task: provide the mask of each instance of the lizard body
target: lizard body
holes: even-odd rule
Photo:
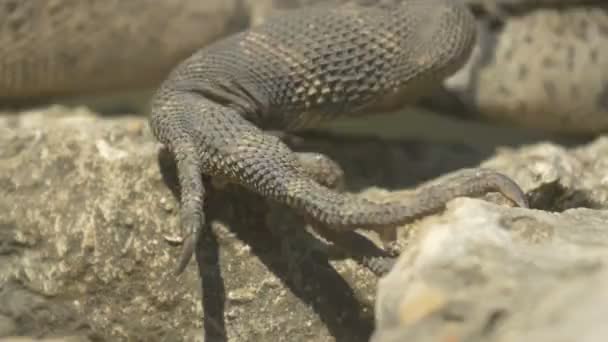
[[[474,51],[466,66],[455,75],[444,82],[444,91],[434,93],[423,104],[438,109],[440,113],[453,114],[457,112],[464,117],[566,134],[596,134],[608,131],[608,5],[602,0],[451,0],[467,6],[476,16],[478,37]],[[290,1],[276,0],[276,7],[282,6],[294,8],[314,3],[334,3],[355,2],[363,4],[399,4],[402,0],[296,0]]]
[[[407,203],[376,203],[348,193],[339,193],[323,185],[282,141],[264,130],[292,131],[313,126],[324,120],[330,120],[340,115],[362,115],[380,108],[393,108],[414,100],[460,68],[466,62],[475,41],[475,25],[470,11],[458,4],[444,0],[409,0],[396,7],[371,6],[313,7],[284,13],[246,31],[233,35],[201,49],[174,69],[154,96],[150,124],[154,134],[175,156],[181,189],[181,219],[185,237],[184,252],[177,271],[186,267],[204,221],[203,205],[205,189],[201,175],[221,178],[238,184],[265,197],[288,205],[322,227],[340,232],[360,228],[382,230],[405,223],[438,210],[454,197],[478,195],[497,190],[519,205],[526,206],[522,190],[505,175],[485,170],[473,171],[424,191]]]
[[[125,1],[59,0],[49,1],[27,0],[0,0],[0,44],[6,52],[0,55],[0,106],[15,103],[39,102],[44,99],[155,87],[179,61],[220,36],[244,26],[248,20],[254,24],[264,21],[267,8],[300,8],[321,3],[343,3],[354,2],[372,6],[389,3],[398,3],[403,0],[257,0],[253,1],[141,0]],[[608,52],[605,26],[608,19],[604,0],[450,0],[465,4],[477,13],[479,37],[473,56],[467,67],[445,83],[450,106],[441,108],[442,112],[454,113],[454,101],[461,106],[463,114],[473,117],[564,133],[595,133],[608,131],[607,99],[608,95]],[[234,27],[226,27],[227,23],[241,22]]]

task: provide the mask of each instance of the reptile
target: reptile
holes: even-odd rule
[[[397,3],[403,0],[227,0],[223,1],[167,0],[96,1],[92,0],[0,0],[0,44],[6,52],[0,55],[0,105],[46,101],[61,101],[66,97],[155,87],[175,65],[204,45],[228,33],[244,29],[247,25],[261,23],[268,17],[268,8],[295,9],[322,3],[341,3],[356,2],[373,6],[384,3]],[[478,26],[478,40],[470,61],[455,75],[445,80],[443,91],[434,93],[424,104],[440,109],[438,113],[459,114],[463,117],[513,124],[547,131],[570,134],[594,134],[605,132],[608,127],[608,68],[607,5],[604,0],[451,0],[467,5],[475,14]]]
[[[464,4],[474,13],[477,22],[478,38],[473,54],[466,65],[454,75],[444,81],[442,90],[431,93],[420,105],[434,109],[438,114],[457,115],[461,118],[503,124],[565,135],[595,135],[608,131],[608,35],[608,4],[603,0],[451,0]],[[295,8],[313,3],[326,3],[330,0],[298,0],[290,1],[276,0],[276,6]],[[403,0],[331,0],[333,4],[356,1],[363,4],[398,4]]]
[[[461,57],[472,55],[466,64],[453,55],[451,67],[435,74],[436,66],[428,65],[430,71],[417,73],[431,77],[422,81],[419,77],[402,82],[410,85],[402,96],[412,100],[443,79],[446,96],[452,97],[469,113],[524,125],[565,132],[600,132],[606,129],[606,62],[606,5],[598,0],[452,0],[428,5],[427,10],[462,11],[456,3],[466,3],[476,16],[478,38],[471,54],[463,50]],[[200,21],[209,22],[208,9],[211,3],[222,6],[224,15],[235,12],[235,2],[203,2],[192,0],[162,0],[151,3],[147,0],[118,1],[110,0],[104,2],[73,0],[38,1],[0,0],[0,11],[4,19],[0,25],[0,42],[9,52],[0,57],[0,104],[24,100],[151,86],[159,82],[173,66],[215,37],[203,37]],[[282,118],[275,112],[283,106],[267,107],[270,103],[251,103],[246,100],[260,100],[259,94],[234,94],[221,86],[208,84],[202,92],[208,94],[209,108],[219,109],[231,102],[231,109],[222,113],[247,127],[248,139],[261,139],[263,144],[273,145],[292,160],[293,154],[275,137],[260,134],[259,129],[293,129],[320,119],[329,119],[333,116],[325,112],[312,115],[307,111],[295,116],[295,107],[289,107]],[[400,0],[340,0],[339,2],[360,2],[368,5],[364,13],[378,11],[381,4]],[[361,105],[356,109],[344,102],[339,111],[356,114],[387,108]],[[273,0],[278,4],[288,4],[293,7],[332,1],[312,0]],[[287,201],[294,201],[287,187],[267,197]],[[229,175],[232,179],[266,195],[269,190],[257,188],[240,177]],[[308,17],[309,9],[297,10],[290,17]],[[355,32],[369,32],[358,24],[349,26]],[[334,44],[326,44],[325,54],[331,55]],[[290,203],[309,214],[303,203]],[[222,27],[221,32],[236,31],[237,27]],[[346,199],[331,192],[329,198]],[[394,205],[395,211],[401,211],[404,205]],[[201,200],[202,190],[193,200]],[[202,185],[194,184],[191,188],[202,189]],[[193,150],[200,150],[200,146],[189,146]],[[309,170],[299,170],[305,173],[311,177]],[[227,129],[228,136],[236,132]],[[263,112],[267,115],[251,117]],[[454,76],[446,77],[458,69]],[[296,155],[299,163],[304,159]],[[113,72],[107,72],[109,64]],[[399,221],[393,217],[391,223]]]
[[[152,6],[149,0],[135,0],[128,3],[116,0],[102,2],[70,0],[36,1],[2,0],[0,4],[0,43],[11,51],[0,56],[0,105],[48,99],[59,101],[66,96],[155,86],[175,64],[221,34],[246,27],[246,20],[233,19],[228,21],[238,25],[228,27],[217,17],[248,16],[255,24],[265,17],[264,8],[309,6],[316,3],[359,2],[369,4],[402,1],[398,0],[294,0],[236,1],[159,0]],[[479,39],[471,61],[456,75],[445,82],[446,92],[438,93],[433,99],[448,97],[447,106],[440,106],[441,112],[453,113],[458,105],[462,116],[508,123],[563,133],[597,133],[607,130],[607,83],[606,24],[608,18],[603,0],[451,0],[465,3],[474,11],[478,20]],[[107,72],[108,66],[112,64],[113,72]]]
[[[380,109],[398,108],[434,88],[466,62],[472,50],[476,35],[474,18],[466,8],[449,0],[408,0],[397,6],[316,6],[286,12],[248,30],[227,37],[203,48],[181,63],[171,72],[153,97],[149,121],[153,134],[175,157],[181,191],[180,215],[183,234],[183,250],[176,272],[181,273],[190,260],[205,222],[204,205],[206,187],[202,179],[206,176],[237,184],[266,198],[286,205],[295,210],[323,231],[340,233],[361,229],[375,230],[385,236],[390,229],[442,209],[449,200],[462,196],[476,196],[490,192],[499,192],[518,206],[527,207],[524,193],[515,182],[503,174],[490,170],[468,170],[441,183],[422,190],[412,200],[377,203],[352,193],[337,192],[326,185],[314,168],[314,156],[299,157],[274,132],[295,132],[344,115],[355,116],[376,112]],[[327,157],[315,158],[327,169]]]

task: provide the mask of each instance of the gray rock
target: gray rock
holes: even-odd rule
[[[583,208],[567,210],[561,213],[498,206],[474,199],[459,199],[452,201],[443,215],[423,220],[418,227],[419,239],[411,243],[413,247],[403,254],[394,269],[380,281],[376,306],[377,329],[372,341],[434,341],[438,340],[507,341],[604,341],[608,338],[608,329],[604,328],[603,320],[608,310],[608,292],[605,287],[608,280],[608,211]]]
[[[0,328],[5,338],[74,338],[99,341],[136,340],[159,341],[241,341],[262,340],[367,341],[374,330],[374,307],[377,279],[371,273],[318,239],[299,216],[234,186],[210,191],[207,211],[210,225],[196,259],[179,278],[172,275],[180,250],[164,238],[179,234],[174,167],[152,138],[144,118],[127,116],[103,118],[82,108],[51,107],[44,109],[0,116],[0,316],[7,321]],[[534,206],[557,212],[583,205],[594,209],[568,210],[561,214],[496,206],[479,201],[454,200],[445,215],[432,217],[403,227],[401,236],[407,248],[399,267],[383,281],[379,304],[378,339],[388,331],[424,336],[442,333],[447,326],[468,326],[470,334],[479,333],[481,322],[497,320],[490,336],[544,332],[543,319],[556,315],[570,322],[587,322],[592,313],[587,306],[601,299],[604,233],[601,224],[606,217],[606,165],[596,157],[608,149],[608,140],[601,138],[586,146],[568,148],[546,143],[494,151],[494,147],[415,141],[388,141],[352,136],[346,138],[327,134],[306,134],[304,141],[293,141],[294,149],[325,152],[344,166],[348,189],[370,196],[411,196],[416,185],[457,169],[482,164],[507,172],[524,186]],[[407,311],[411,329],[403,329],[383,294],[398,271],[416,275],[416,282],[402,279],[394,298],[407,294],[410,305],[421,309]],[[552,290],[557,297],[580,298],[565,311],[566,302],[543,302]],[[455,225],[460,221],[470,234],[452,234],[445,221]],[[448,312],[448,324],[442,315],[424,315],[428,311]],[[560,291],[550,284],[559,281]],[[375,234],[365,234],[376,242]]]
[[[198,254],[200,269],[194,261],[179,278],[172,275],[180,250],[166,241],[164,237],[179,234],[177,202],[172,192],[175,180],[172,165],[162,158],[144,119],[135,117],[100,118],[84,109],[52,108],[0,117],[0,314],[16,326],[3,328],[4,335],[45,337],[79,335],[95,340],[193,341],[197,340],[216,341],[225,337],[232,341],[270,340],[285,341],[301,340],[330,341],[337,339],[361,341],[371,334],[373,326],[373,298],[377,278],[350,260],[328,261],[324,251],[300,218],[290,215],[275,228],[266,224],[267,205],[256,196],[232,187],[210,194],[208,217],[212,223]]]
[[[13,334],[15,332],[16,328],[16,324],[12,318],[2,315],[0,315],[0,337],[9,336]]]

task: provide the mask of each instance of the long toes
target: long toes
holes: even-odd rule
[[[194,254],[194,251],[202,235],[202,230],[204,226],[205,218],[204,214],[196,202],[191,202],[189,206],[185,205],[182,209],[182,227],[183,235],[182,250],[177,267],[175,271],[175,275],[181,274],[189,263]]]
[[[443,193],[450,193],[452,197],[463,196],[482,195],[489,192],[495,191],[500,193],[519,207],[528,208],[529,206],[525,194],[519,185],[509,177],[499,172],[493,170],[481,168],[475,168],[471,169],[465,169],[448,176],[438,185],[433,185],[434,191],[440,191]]]
[[[205,221],[205,216],[203,212],[203,201],[205,193],[205,188],[203,184],[200,163],[196,155],[190,152],[192,150],[182,147],[181,158],[177,158],[177,167],[181,190],[181,206],[180,210],[183,244],[181,256],[175,274],[178,275],[182,273],[192,258],[196,244]]]
[[[500,193],[518,206],[524,208],[529,208],[529,204],[524,192],[518,184],[510,178],[505,175],[498,173],[494,173],[491,177],[498,192]]]
[[[176,276],[181,274],[189,263],[194,253],[194,249],[196,240],[191,233],[183,239],[181,256],[180,256],[178,264],[174,272]]]

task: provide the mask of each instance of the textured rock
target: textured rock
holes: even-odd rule
[[[451,201],[446,212],[402,227],[399,236],[406,250],[394,271],[377,285],[377,279],[350,259],[343,260],[317,238],[301,219],[289,211],[234,187],[210,193],[208,217],[212,223],[196,259],[180,278],[171,274],[180,250],[164,239],[179,233],[174,170],[151,137],[144,119],[130,116],[101,118],[83,108],[52,107],[23,113],[3,113],[0,117],[0,341],[37,341],[54,342],[143,340],[148,341],[240,341],[263,340],[366,341],[375,330],[374,341],[412,340],[561,341],[605,341],[608,335],[601,321],[608,309],[608,272],[605,267],[608,219],[608,154],[608,137],[601,137],[586,145],[571,147],[544,142],[496,150],[490,141],[518,145],[517,131],[475,124],[475,134],[468,133],[472,124],[438,122],[415,113],[368,118],[353,125],[350,120],[329,127],[399,139],[404,131],[417,137],[415,141],[389,141],[308,133],[306,141],[293,141],[296,149],[326,152],[345,168],[348,188],[374,198],[415,196],[414,186],[456,169],[481,165],[508,173],[526,189],[534,210],[515,209],[470,199]],[[261,22],[278,9],[301,6],[328,0],[249,0],[226,3],[208,37],[218,37],[235,28]],[[148,93],[131,99],[109,99],[95,106],[114,113],[133,106],[144,114]],[[464,139],[468,144],[431,143],[425,140]],[[90,99],[72,99],[74,103],[90,103]],[[485,198],[503,204],[497,195]],[[376,242],[376,235],[364,234]]]
[[[235,187],[211,192],[207,211],[211,224],[197,257],[200,267],[193,261],[181,277],[171,276],[180,250],[164,239],[179,233],[174,168],[151,137],[144,119],[130,116],[102,118],[82,109],[51,108],[0,117],[0,339],[12,336],[104,341],[129,340],[239,341],[262,340],[367,341],[374,328],[374,303],[377,279],[367,270],[321,243],[298,216]],[[387,142],[371,138],[339,137],[323,134],[307,134],[303,141],[294,140],[295,149],[325,152],[344,166],[348,188],[371,196],[387,196],[386,189],[405,189],[390,196],[411,196],[413,186],[456,169],[480,164],[495,167],[515,177],[529,193],[533,204],[556,213],[509,208],[472,200],[455,200],[446,213],[403,227],[402,236],[407,251],[397,270],[416,275],[415,282],[405,279],[393,298],[406,298],[404,321],[414,328],[403,330],[380,295],[380,333],[392,327],[401,333],[427,337],[447,331],[475,333],[488,316],[500,318],[491,336],[517,339],[525,333],[543,334],[544,320],[554,314],[569,322],[585,322],[593,313],[588,306],[601,299],[605,214],[599,209],[606,208],[606,165],[596,157],[608,149],[608,139],[600,138],[586,146],[568,148],[546,143],[499,150],[493,158],[494,148],[417,141]],[[447,309],[451,315],[466,315],[463,322],[447,322],[435,314]],[[550,292],[563,298],[581,298],[574,303],[542,301]],[[489,315],[496,307],[509,314]],[[431,278],[421,277],[422,269],[431,272]],[[580,206],[594,208],[586,209],[562,210]],[[386,287],[393,275],[382,282]]]
[[[608,139],[600,138],[590,145],[568,149],[545,143],[514,150],[505,150],[483,164],[488,167],[496,167],[516,178],[527,190],[533,207],[546,209],[536,210],[504,207],[473,199],[458,199],[451,202],[443,215],[427,218],[416,224],[416,236],[408,241],[409,247],[390,274],[380,281],[376,306],[377,326],[373,341],[377,342],[410,340],[423,341],[452,340],[521,341],[606,341],[608,333],[602,321],[608,307],[608,270],[605,265],[608,260],[608,189],[605,176],[608,172],[608,164],[597,156],[607,155]]]
[[[86,109],[51,108],[0,117],[0,335],[45,337],[79,335],[95,340],[192,340],[204,333],[207,340],[216,340],[223,336],[235,341],[266,340],[290,341],[311,339],[317,341],[341,339],[364,342],[371,333],[373,326],[373,299],[377,278],[350,260],[326,262],[326,248],[306,230],[303,221],[281,207],[268,213],[266,203],[252,194],[232,188],[210,194],[208,217],[213,222],[198,256],[201,263],[202,289],[196,263],[192,263],[180,278],[171,275],[181,248],[171,246],[163,237],[179,234],[177,204],[172,192],[175,182],[172,164],[165,159],[150,134],[145,120],[135,117],[99,118]],[[355,169],[347,181],[353,190],[363,189],[371,184],[414,184],[431,171],[442,172],[455,163],[474,163],[478,157],[457,148],[444,159],[428,160],[418,157],[436,149],[415,143],[410,146],[355,139],[348,141],[317,137],[299,147],[329,152],[348,169]],[[401,162],[409,162],[418,169],[409,178],[402,177]]]
[[[322,341],[338,337],[352,339],[370,334],[372,326],[371,309],[375,278],[349,261],[340,263],[338,273],[325,262],[288,262],[281,249],[306,256],[306,241],[281,248],[281,239],[264,229],[263,202],[238,191],[228,191],[211,201],[210,218],[215,221],[202,249],[203,307],[200,300],[201,290],[195,262],[182,277],[171,276],[180,250],[168,244],[163,237],[178,234],[177,203],[160,175],[157,147],[149,134],[145,121],[138,118],[100,119],[83,110],[68,112],[59,107],[45,111],[2,118],[0,162],[0,224],[2,237],[0,247],[0,314],[7,319],[3,335],[55,336],[79,333],[92,339],[111,340],[191,340],[201,334],[203,324],[208,341],[224,334],[232,340],[298,340],[304,337]],[[343,277],[349,278],[358,285],[359,295],[350,288]],[[292,228],[300,228],[303,222],[296,222]],[[167,183],[174,179],[168,170]],[[357,294],[368,300],[354,300]]]

